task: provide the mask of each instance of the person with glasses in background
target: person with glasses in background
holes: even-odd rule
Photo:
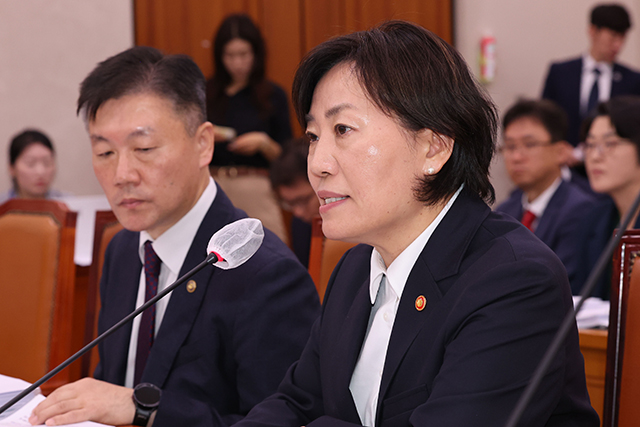
[[[280,157],[273,161],[270,168],[270,179],[272,187],[280,203],[282,209],[292,213],[292,217],[290,230],[291,236],[291,248],[303,265],[308,268],[311,234],[311,225],[314,218],[319,216],[320,201],[316,195],[309,181],[307,173],[307,159],[309,148],[308,138],[302,137],[292,140],[286,144]]]
[[[584,128],[587,132],[584,146],[586,171],[591,185],[594,191],[610,196],[599,201],[590,212],[586,213],[579,228],[578,248],[581,252],[579,258],[581,264],[575,286],[572,282],[572,293],[579,294],[590,272],[614,231],[629,211],[634,200],[640,192],[640,96],[627,95],[612,99],[599,105],[596,114],[585,123]],[[591,295],[608,300],[610,295],[611,263],[599,279]],[[640,228],[637,211],[633,217],[628,228]]]
[[[595,196],[584,191],[577,185],[562,178],[562,167],[572,147],[566,142],[567,124],[566,113],[553,102],[548,100],[521,100],[511,107],[503,117],[503,130],[504,142],[500,149],[510,178],[517,187],[506,201],[499,205],[496,210],[508,214],[521,222],[556,253],[565,266],[571,283],[576,279],[578,263],[575,245],[577,225],[585,210],[591,209],[595,203]]]

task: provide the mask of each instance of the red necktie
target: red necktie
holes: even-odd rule
[[[143,312],[140,324],[136,355],[134,381],[134,386],[140,383],[140,380],[146,364],[151,347],[153,345],[155,324],[155,304]],[[144,266],[146,287],[145,294],[145,303],[157,294],[159,272],[160,274],[161,261],[153,249],[151,241],[146,241],[144,245],[145,251],[145,261]]]
[[[536,218],[536,215],[530,211],[526,210],[524,213],[521,220],[521,223],[531,231],[533,232],[534,230],[532,225]]]

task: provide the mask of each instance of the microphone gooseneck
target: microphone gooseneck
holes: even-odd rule
[[[235,268],[241,265],[253,256],[262,244],[264,233],[261,222],[254,218],[244,218],[231,223],[222,228],[211,237],[207,249],[207,256],[203,261],[173,283],[107,330],[66,360],[39,379],[9,401],[0,408],[1,414],[41,385],[50,379],[138,315],[164,297],[176,288],[187,281],[198,272],[210,264],[225,270]]]

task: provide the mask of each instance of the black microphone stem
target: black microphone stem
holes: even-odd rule
[[[556,354],[565,339],[575,320],[575,316],[580,310],[584,302],[589,296],[593,290],[598,279],[606,267],[629,224],[637,211],[640,204],[640,194],[638,194],[635,199],[631,208],[624,218],[613,238],[608,243],[605,249],[599,258],[594,269],[591,272],[580,295],[580,298],[573,311],[570,311],[565,317],[551,344],[548,348],[537,368],[504,427],[516,427],[524,411],[530,402],[542,379],[548,369]]]
[[[139,307],[99,336],[76,353],[13,398],[0,408],[0,414],[1,414],[38,387],[50,379],[105,339],[135,317],[164,297],[174,289],[182,284],[209,264],[219,261],[219,257],[213,252],[208,255],[206,259],[162,291]]]

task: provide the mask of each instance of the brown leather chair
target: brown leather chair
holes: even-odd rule
[[[100,309],[99,287],[104,261],[105,252],[109,243],[116,233],[124,228],[118,221],[112,211],[97,211],[96,214],[93,248],[92,264],[89,269],[89,277],[87,293],[87,305],[85,327],[84,346],[97,337],[97,322]],[[99,359],[97,348],[95,348],[83,355],[81,377],[92,376]]]
[[[312,225],[312,232],[310,250],[310,255],[308,271],[314,282],[321,301],[323,300],[325,291],[332,272],[342,256],[348,249],[352,248],[355,244],[336,240],[326,239],[322,231],[322,218],[314,218]]]
[[[640,230],[628,230],[623,236],[613,258],[613,272],[609,329],[607,349],[607,364],[605,380],[605,393],[603,419],[603,427],[622,427],[637,426],[640,421],[640,406],[637,401],[640,394],[640,255]]]
[[[0,373],[34,382],[69,357],[72,352],[72,318],[73,314],[75,273],[74,254],[76,214],[59,201],[14,199],[0,205],[0,341],[2,348],[0,352]],[[49,391],[71,380],[69,367],[46,383],[43,389]]]

